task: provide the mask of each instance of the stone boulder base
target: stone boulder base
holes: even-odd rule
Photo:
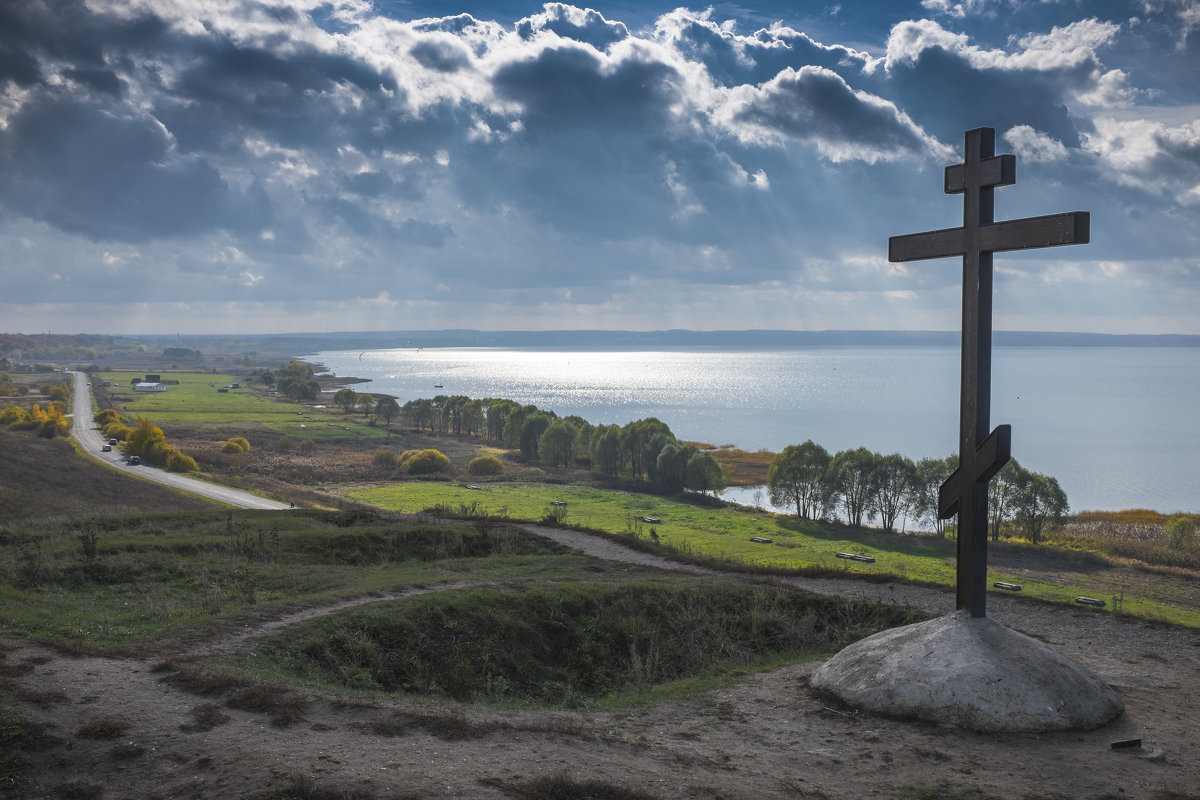
[[[952,724],[971,730],[990,732],[1029,732],[1098,728],[1123,712],[1123,704],[1114,691],[1073,661],[1047,645],[987,619],[971,617],[965,610],[945,617],[881,632],[845,648],[815,671],[810,681],[813,688],[831,693],[851,706],[886,715]]]

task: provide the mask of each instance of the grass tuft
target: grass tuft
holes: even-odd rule
[[[109,740],[118,738],[132,727],[132,721],[121,715],[107,715],[87,722],[76,730],[76,735],[83,738]]]
[[[658,796],[601,781],[578,781],[563,773],[541,776],[522,783],[511,783],[499,781],[490,781],[486,784],[502,791],[515,800],[600,800],[658,800]]]

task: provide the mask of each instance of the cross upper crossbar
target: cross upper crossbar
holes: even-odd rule
[[[965,133],[964,163],[945,167],[944,192],[964,195],[963,226],[889,238],[889,262],[903,262],[962,255],[963,276],[959,466],[939,490],[939,519],[959,514],[956,606],[979,618],[986,615],[986,567],[988,483],[1011,457],[1011,426],[1001,425],[989,432],[990,401],[993,253],[1089,242],[1090,213],[1074,212],[994,223],[993,188],[1016,183],[1014,155],[994,155],[995,129],[979,128]]]
[[[1090,236],[1090,215],[1086,212],[1070,212],[989,224],[977,229],[979,250],[993,253],[1080,243],[1088,243]],[[964,255],[973,244],[970,229],[959,227],[893,237],[889,238],[889,262],[903,262]]]

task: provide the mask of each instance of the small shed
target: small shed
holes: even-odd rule
[[[167,388],[166,385],[160,382],[139,382],[133,387],[136,392],[166,392]]]

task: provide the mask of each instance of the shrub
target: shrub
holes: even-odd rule
[[[38,428],[38,436],[50,439],[67,436],[69,432],[69,424],[63,415],[59,413],[50,413],[46,417],[40,424]]]
[[[115,438],[119,441],[126,441],[133,430],[118,420],[103,426],[101,431],[106,438]]]
[[[395,452],[390,450],[381,449],[374,451],[372,458],[373,465],[381,469],[389,471],[395,470],[399,463],[399,456]]]
[[[490,455],[486,455],[472,459],[468,465],[468,473],[472,475],[487,476],[499,475],[503,473],[503,464],[497,457]]]
[[[249,441],[245,437],[239,436],[228,438],[227,443],[232,443],[240,447],[242,452],[249,452],[251,448]]]
[[[222,445],[221,452],[228,454],[240,454],[245,452],[239,444],[231,440],[228,440]]]
[[[198,470],[198,465],[194,458],[173,448],[169,448],[166,458],[166,468],[172,472],[190,472]]]
[[[28,421],[30,415],[26,410],[19,406],[11,405],[0,411],[0,424],[10,424]]]
[[[425,449],[418,451],[406,453],[401,459],[400,468],[408,474],[417,475],[448,471],[450,467],[450,459],[437,449]]]
[[[1197,528],[1196,522],[1188,516],[1182,515],[1176,515],[1168,519],[1163,528],[1170,546],[1176,550],[1187,550],[1194,544]]]
[[[120,415],[115,409],[109,408],[101,411],[96,414],[93,419],[97,426],[103,429],[107,425],[114,422],[120,422]]]

